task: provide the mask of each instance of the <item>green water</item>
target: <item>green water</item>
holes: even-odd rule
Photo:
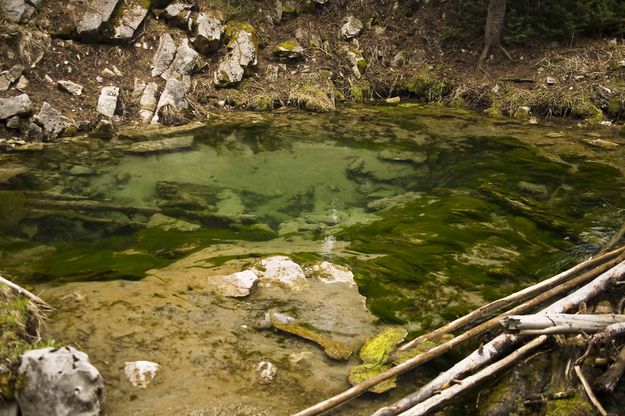
[[[418,332],[452,319],[478,305],[543,278],[598,250],[623,220],[625,179],[620,168],[624,146],[610,151],[585,145],[582,140],[594,134],[619,142],[609,131],[590,132],[573,126],[555,125],[533,126],[495,121],[475,114],[434,107],[402,106],[347,110],[331,115],[298,114],[236,115],[211,122],[204,130],[195,131],[192,150],[138,156],[125,153],[127,143],[82,139],[48,147],[40,152],[23,152],[2,156],[0,167],[26,167],[25,172],[0,181],[0,272],[29,284],[120,279],[140,280],[148,270],[162,267],[208,247],[230,242],[243,248],[237,253],[217,253],[209,261],[214,265],[273,252],[287,254],[304,263],[323,258],[351,266],[370,311],[386,322],[403,324]],[[549,132],[564,131],[562,136],[551,138]]]

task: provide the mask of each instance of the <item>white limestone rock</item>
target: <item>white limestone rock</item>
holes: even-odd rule
[[[230,275],[221,277],[221,281],[219,283],[219,288],[222,295],[229,297],[245,297],[251,294],[251,293],[256,287],[259,281],[259,279],[255,272],[251,270],[246,270],[241,272],[237,272]]]
[[[0,98],[0,121],[14,116],[29,116],[32,112],[32,102],[27,94],[22,94],[14,97],[4,98]]]
[[[168,33],[160,35],[159,44],[153,60],[153,68],[151,74],[153,78],[164,73],[169,67],[173,61],[176,53],[176,46],[174,40]]]
[[[145,389],[152,383],[160,368],[160,364],[150,361],[135,361],[131,362],[125,362],[124,374],[133,386]]]
[[[97,112],[105,116],[110,118],[114,116],[117,107],[117,103],[119,94],[119,87],[111,86],[106,86],[102,88],[98,101],[97,106]]]
[[[339,33],[341,38],[347,40],[360,36],[364,27],[362,21],[356,17],[352,15],[345,17]]]
[[[28,351],[21,355],[21,364],[18,371],[23,387],[17,390],[17,400],[24,416],[38,416],[42,415],[57,416],[77,415],[84,416],[100,416],[104,397],[104,386],[102,378],[97,370],[90,362],[86,354],[71,347],[62,348],[46,348]]]
[[[302,267],[293,261],[289,257],[283,256],[274,256],[260,260],[253,270],[260,279],[262,284],[277,285],[286,289],[295,290],[303,289],[308,283]]]
[[[60,80],[56,82],[59,89],[68,93],[75,96],[79,96],[82,94],[83,86],[67,80]]]
[[[356,285],[354,278],[354,274],[350,271],[348,267],[324,261],[311,266],[307,271],[324,283],[328,284],[343,283],[355,287]]]

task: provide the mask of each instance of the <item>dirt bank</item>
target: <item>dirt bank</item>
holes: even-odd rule
[[[243,2],[200,1],[191,3],[163,1],[123,3],[92,0],[88,7],[81,1],[59,3],[43,0],[29,18],[4,11],[0,24],[0,91],[0,99],[27,93],[33,105],[11,121],[12,113],[0,124],[0,139],[32,141],[51,140],[94,130],[100,120],[112,120],[114,125],[158,120],[166,124],[179,124],[194,120],[205,120],[211,113],[242,108],[260,110],[298,106],[314,111],[332,111],[337,105],[393,99],[433,102],[488,111],[493,117],[513,117],[535,121],[533,117],[565,116],[589,123],[621,124],[625,109],[625,41],[616,39],[583,39],[565,47],[554,43],[508,49],[515,61],[506,60],[498,51],[488,59],[482,71],[474,69],[481,46],[481,38],[449,41],[446,34],[460,11],[458,2],[324,1],[265,1]],[[173,40],[173,53],[189,52],[186,69],[154,76],[155,55],[165,34]],[[97,110],[103,87],[117,87],[111,109]],[[243,78],[217,82],[219,75],[234,68]],[[97,30],[84,31],[88,16],[100,18]],[[118,4],[109,16],[100,9],[109,2]],[[214,36],[210,48],[198,41],[202,36]],[[79,92],[60,81],[70,81],[83,88]],[[213,31],[200,33],[206,20]],[[39,114],[44,102],[53,108]],[[249,34],[250,44],[243,43],[241,35]],[[239,52],[248,47],[249,57]],[[155,83],[151,91],[145,86]]]

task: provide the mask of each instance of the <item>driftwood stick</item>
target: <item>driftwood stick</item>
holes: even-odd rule
[[[541,293],[550,288],[563,283],[571,279],[578,273],[588,268],[592,268],[600,265],[607,261],[611,260],[625,252],[625,246],[607,253],[587,260],[573,267],[550,278],[483,306],[429,333],[416,338],[400,347],[399,351],[410,349],[423,342],[429,340],[435,340],[442,335],[453,332],[465,326],[487,317],[498,310],[520,301]],[[598,274],[609,269],[603,267]],[[610,263],[610,268],[619,262]]]
[[[535,314],[533,315],[517,315],[505,317],[501,320],[501,324],[507,332],[519,333],[521,335],[566,334],[588,333],[588,334],[600,332],[606,329],[609,325],[621,322],[625,322],[625,315],[607,314],[601,314],[589,315],[579,314],[575,315],[569,314]]]
[[[454,380],[465,374],[475,370],[497,358],[516,344],[522,337],[509,334],[501,334],[460,361],[447,371],[441,374],[420,389],[390,406],[382,408],[373,414],[376,416],[394,416],[411,408],[432,396],[438,391],[446,387]],[[568,312],[612,286],[625,275],[625,262],[621,262],[616,266],[602,274],[573,293],[563,298],[544,309],[540,313],[544,314]],[[614,326],[623,324],[619,323],[609,326],[606,330]]]
[[[366,392],[372,387],[381,382],[404,373],[447,352],[460,344],[480,335],[489,330],[499,326],[499,320],[505,316],[522,313],[550,299],[555,296],[585,283],[594,278],[599,274],[605,272],[623,260],[625,249],[621,248],[605,255],[608,257],[602,257],[604,263],[574,278],[535,296],[531,299],[499,316],[495,317],[448,341],[418,355],[382,373],[344,391],[330,398],[316,404],[293,415],[294,416],[313,416],[338,406]],[[431,339],[450,332],[451,324],[443,327],[424,337],[420,337],[415,340]],[[493,345],[494,349],[491,353],[493,354],[500,349]],[[472,316],[476,319],[483,314],[479,313]],[[615,254],[620,257],[612,258]],[[513,345],[506,342],[505,345]],[[411,405],[402,410],[412,407]],[[583,270],[585,267],[576,270]]]
[[[547,336],[540,336],[521,347],[504,358],[488,366],[476,373],[462,380],[458,383],[444,390],[439,394],[435,395],[413,407],[407,411],[401,414],[401,416],[422,416],[446,404],[453,399],[482,382],[486,380],[491,380],[493,376],[507,368],[528,353],[542,345],[548,338]]]
[[[614,363],[601,375],[594,380],[593,385],[597,391],[605,393],[613,393],[619,382],[625,372],[625,346],[621,348],[621,349]]]
[[[574,369],[577,375],[580,380],[585,391],[588,397],[599,413],[603,416],[608,416],[608,414],[603,407],[594,394],[587,380],[583,374],[579,365],[575,365]]]
[[[53,311],[53,308],[40,298],[31,292],[12,282],[11,281],[0,276],[0,283],[4,284],[10,288],[18,294],[26,297],[32,301],[39,306]]]

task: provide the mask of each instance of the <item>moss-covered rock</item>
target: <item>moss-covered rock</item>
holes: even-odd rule
[[[431,102],[432,101],[442,101],[443,98],[451,94],[454,88],[453,82],[447,79],[434,76],[432,71],[428,70],[424,70],[415,74],[409,79],[399,82],[397,86],[398,91],[403,95],[419,99],[419,100]]]
[[[349,371],[348,376],[348,380],[350,384],[355,385],[359,384],[391,368],[391,365],[369,364],[363,364],[352,367]],[[393,377],[377,384],[368,391],[379,394],[383,393],[396,387],[396,377]]]
[[[273,56],[283,61],[295,61],[303,59],[304,55],[303,56],[304,48],[295,40],[288,40],[290,41],[285,41],[278,44],[273,48],[272,53]]]
[[[397,345],[403,341],[407,335],[407,331],[403,328],[399,327],[387,328],[379,334],[372,338],[370,338],[364,343],[359,352],[359,356],[364,363],[377,364],[383,364],[387,362],[391,354],[395,349]]]
[[[545,416],[591,416],[596,414],[591,404],[583,398],[581,393],[578,392],[576,395],[568,399],[554,400],[550,400],[547,404],[545,412]]]

